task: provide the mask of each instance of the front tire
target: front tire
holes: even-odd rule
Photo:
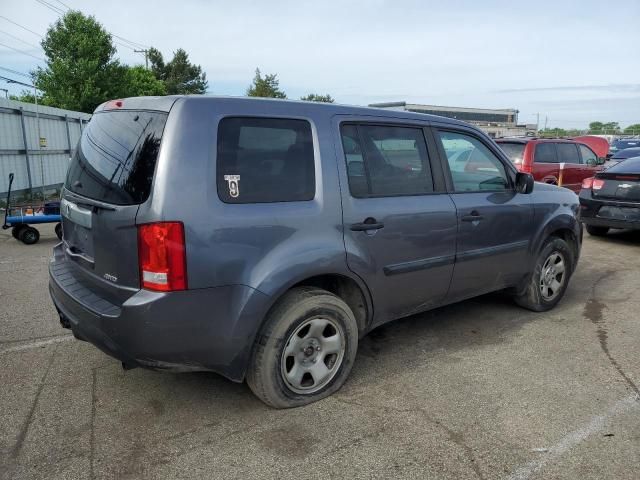
[[[358,343],[358,327],[352,311],[344,301],[328,291],[313,287],[298,287],[285,294],[271,310],[261,331],[256,339],[246,380],[253,393],[266,404],[275,408],[288,408],[306,405],[331,395],[342,386],[349,374],[355,360]]]
[[[590,225],[586,225],[586,229],[589,234],[593,236],[603,236],[607,234],[609,230],[609,227],[596,226]]]
[[[575,268],[574,254],[568,244],[563,239],[556,237],[551,237],[545,243],[538,256],[533,272],[525,290],[522,294],[514,296],[515,302],[522,307],[537,312],[547,311],[555,307],[565,294],[569,280]]]

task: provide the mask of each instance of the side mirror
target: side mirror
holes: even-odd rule
[[[519,193],[528,194],[532,193],[534,186],[534,179],[532,175],[527,173],[518,172],[516,176],[516,191]]]
[[[607,159],[603,157],[599,157],[597,160],[596,164],[599,165],[604,165]]]

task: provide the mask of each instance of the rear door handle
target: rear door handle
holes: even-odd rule
[[[472,222],[482,220],[484,217],[474,210],[468,215],[463,216],[462,215],[461,220],[467,222]]]
[[[361,231],[378,230],[384,228],[384,224],[369,216],[364,222],[360,223],[355,223],[350,226],[351,231]]]

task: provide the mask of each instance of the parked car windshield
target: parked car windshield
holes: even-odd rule
[[[510,143],[502,142],[498,144],[500,147],[514,164],[518,164],[522,163],[523,159],[525,144],[521,143]]]
[[[612,145],[610,149],[613,151],[623,150],[624,149],[636,147],[640,147],[640,139],[636,140],[621,140],[615,141]]]
[[[628,149],[621,150],[616,153],[612,158],[615,159],[623,159],[640,156],[640,148],[626,148]]]
[[[150,191],[162,134],[167,117],[166,113],[142,111],[110,111],[95,114],[84,131],[70,165],[65,183],[65,188],[75,193],[108,203],[123,205],[132,205],[142,203],[147,199]]]

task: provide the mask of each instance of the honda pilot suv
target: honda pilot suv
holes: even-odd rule
[[[477,128],[456,120],[420,114],[355,107],[276,100],[187,96],[114,100],[99,106],[83,133],[68,172],[62,195],[63,241],[54,248],[50,266],[50,292],[63,326],[122,362],[125,368],[140,367],[175,371],[212,370],[236,382],[246,381],[254,393],[267,404],[279,408],[303,405],[332,394],[345,382],[355,360],[359,337],[386,322],[493,291],[507,290],[521,306],[536,311],[547,311],[561,300],[578,260],[581,242],[577,196],[568,190],[534,182],[530,174],[518,172],[498,146]]]

